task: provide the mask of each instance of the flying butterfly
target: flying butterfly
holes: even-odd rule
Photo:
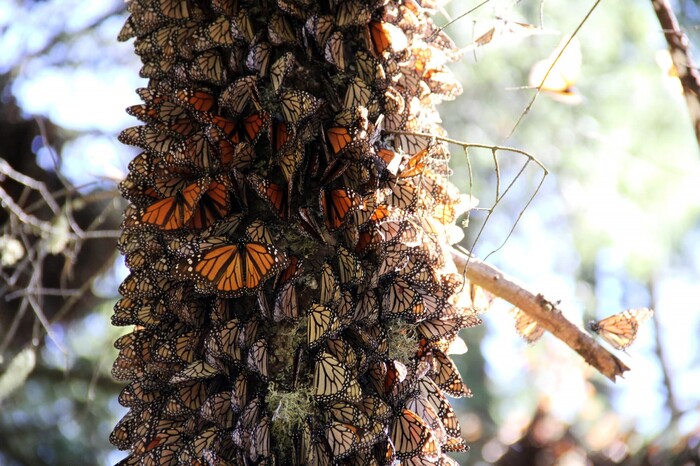
[[[536,63],[530,71],[529,80],[529,85],[537,88],[553,98],[563,103],[575,105],[583,102],[583,97],[574,86],[581,69],[582,59],[580,42],[575,38],[565,37],[555,51],[548,57]]]
[[[587,326],[589,330],[600,335],[606,341],[618,350],[623,350],[630,346],[635,340],[639,326],[647,320],[653,315],[653,310],[646,308],[637,308],[623,311],[598,321],[590,321]]]

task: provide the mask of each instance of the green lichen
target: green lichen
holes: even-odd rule
[[[387,328],[388,353],[391,358],[404,362],[408,361],[411,357],[415,356],[417,348],[415,333],[415,324],[403,322],[397,320],[391,323]]]
[[[291,457],[291,453],[293,446],[293,436],[289,433],[300,432],[303,427],[304,420],[309,413],[313,412],[313,398],[310,387],[303,387],[299,386],[291,391],[285,391],[281,390],[272,382],[266,399],[267,407],[271,414],[271,433],[280,450],[281,457]]]

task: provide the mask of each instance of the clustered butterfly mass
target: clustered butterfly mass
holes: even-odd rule
[[[445,453],[466,450],[455,411],[447,398],[471,395],[448,353],[460,330],[481,323],[472,307],[457,303],[456,294],[465,284],[450,258],[450,244],[460,237],[454,221],[469,208],[468,199],[449,183],[448,152],[444,144],[417,135],[392,132],[444,134],[434,105],[462,92],[445,65],[459,55],[452,41],[427,18],[435,7],[432,2],[372,0],[305,0],[249,1],[130,0],[130,16],[118,39],[133,39],[149,87],[137,90],[143,102],[127,111],[146,124],[124,130],[119,140],[142,149],[119,188],[128,202],[119,245],[131,273],[119,287],[123,297],[114,308],[113,324],[136,327],[114,344],[120,352],[112,368],[115,378],[129,382],[118,399],[129,410],[109,437],[114,445],[130,454],[118,464],[276,465],[315,465],[456,464]],[[305,411],[293,411],[291,399]]]

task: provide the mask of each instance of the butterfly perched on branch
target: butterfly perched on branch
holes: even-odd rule
[[[603,319],[599,321],[590,321],[587,326],[589,330],[600,335],[607,342],[617,349],[623,350],[630,346],[635,340],[639,326],[653,315],[653,310],[646,308],[638,308],[636,309],[630,309]]]

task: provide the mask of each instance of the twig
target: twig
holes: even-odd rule
[[[593,6],[592,6],[561,49],[553,61],[537,87],[535,92],[528,104],[521,114],[508,135],[506,136],[505,140],[510,139],[513,135],[525,116],[530,112],[546,81],[549,75],[556,65],[567,48],[583,26],[588,20],[601,1],[602,0],[596,0]]]
[[[655,350],[662,372],[664,386],[667,392],[666,403],[671,415],[671,423],[675,422],[681,416],[682,412],[679,408],[675,396],[675,392],[673,388],[672,376],[667,362],[668,360],[661,336],[661,329],[658,312],[654,312],[652,316],[652,320],[654,328],[655,340]],[[647,287],[650,297],[650,304],[653,309],[657,309],[656,276],[647,283]]]
[[[457,266],[472,283],[509,302],[517,307],[540,325],[581,355],[585,361],[615,383],[616,376],[621,376],[630,369],[619,359],[597,343],[589,336],[564,317],[554,303],[548,301],[540,294],[533,293],[524,286],[494,267],[479,260],[453,249],[452,256]]]
[[[683,88],[686,101],[697,139],[700,144],[700,75],[693,62],[689,47],[690,42],[685,34],[680,28],[671,6],[668,0],[652,0],[652,4],[664,34],[672,60]]]
[[[450,20],[445,24],[437,29],[431,36],[428,41],[432,40],[442,31],[447,27],[454,23],[460,19],[470,14],[478,9],[490,1],[491,0],[484,0],[479,4],[467,11],[461,14],[455,18]]]

